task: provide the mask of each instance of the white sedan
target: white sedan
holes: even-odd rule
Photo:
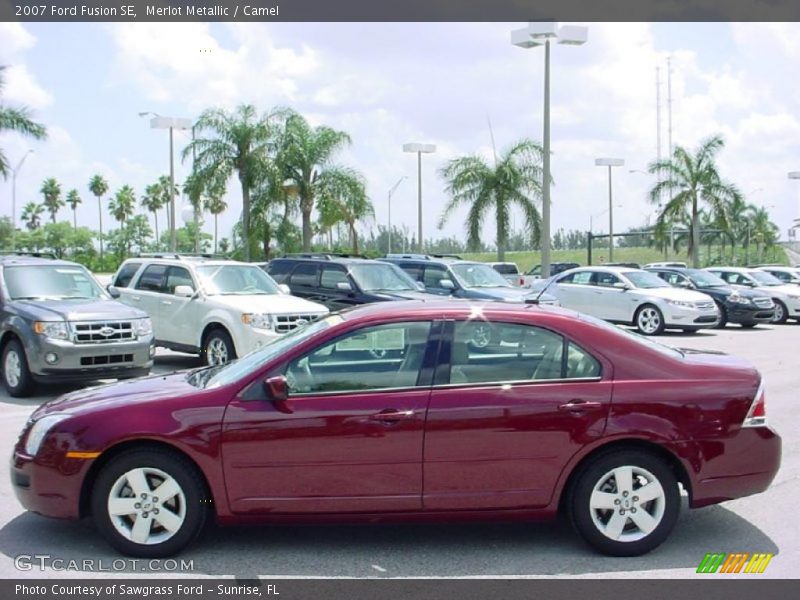
[[[707,295],[696,291],[674,288],[654,274],[639,269],[597,266],[573,269],[557,275],[538,287],[557,298],[562,306],[612,322],[636,326],[640,332],[646,335],[656,335],[667,329],[681,329],[688,331],[715,327],[721,317],[714,301]]]

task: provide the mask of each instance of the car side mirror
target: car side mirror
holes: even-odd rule
[[[455,289],[455,285],[453,281],[449,279],[441,279],[439,282],[441,288],[449,290],[453,290]]]
[[[352,287],[350,283],[345,281],[339,281],[341,282],[337,282],[336,287],[338,290],[347,291],[352,291]]]
[[[695,287],[693,283],[689,281],[682,281],[678,283],[679,287],[687,289],[694,289]]]
[[[277,375],[268,378],[263,381],[263,388],[268,400],[269,400],[275,403],[281,403],[287,401],[289,394],[289,388],[287,378],[283,375]]]
[[[177,285],[174,290],[174,295],[178,297],[187,298],[191,298],[195,293],[192,287],[187,285]]]
[[[110,284],[106,287],[106,289],[110,296],[114,299],[118,299],[122,296],[118,288]]]
[[[291,294],[291,290],[289,286],[285,284],[279,284],[278,287],[280,291],[284,294],[290,295]]]
[[[627,290],[631,289],[629,285],[623,282],[615,282],[612,287],[619,289],[623,291],[627,291]]]

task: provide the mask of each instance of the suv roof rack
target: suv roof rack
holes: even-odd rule
[[[16,256],[29,257],[42,258],[56,260],[59,258],[55,254],[48,252],[38,252],[16,251],[3,251],[5,252],[0,252],[0,256]]]
[[[323,252],[319,253],[313,252],[307,252],[303,253],[291,253],[285,254],[280,258],[304,258],[313,259],[332,260],[338,258],[344,258],[367,259],[368,257],[361,254],[343,253]]]
[[[446,258],[458,260],[464,260],[461,256],[454,254],[439,253],[433,254],[409,253],[387,253],[384,258],[397,259],[431,260],[432,258],[442,259]]]
[[[172,259],[202,260],[206,259],[221,260],[230,260],[226,256],[217,254],[207,253],[194,254],[190,253],[153,252],[149,253],[139,253],[135,258],[149,258]]]

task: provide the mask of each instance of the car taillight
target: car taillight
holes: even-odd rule
[[[760,385],[742,425],[744,427],[762,427],[767,425],[765,398],[763,380]]]

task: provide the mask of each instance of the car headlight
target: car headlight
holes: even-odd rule
[[[47,338],[65,340],[69,339],[69,330],[66,321],[36,321],[33,325],[33,329],[35,333],[42,335]]]
[[[689,301],[671,300],[666,300],[667,303],[671,305],[683,308],[695,308],[695,304]]]
[[[747,305],[752,304],[752,300],[737,294],[731,294],[729,297],[729,301],[739,304]]]
[[[242,316],[242,322],[256,329],[262,329],[269,330],[273,329],[273,322],[270,314],[244,313]]]
[[[25,453],[31,456],[35,456],[39,450],[42,443],[47,433],[58,423],[70,417],[70,415],[65,413],[58,413],[45,416],[34,422],[28,434],[25,444]]]
[[[147,317],[139,319],[135,322],[135,330],[138,337],[145,337],[150,335],[153,333],[152,322],[151,318]]]

